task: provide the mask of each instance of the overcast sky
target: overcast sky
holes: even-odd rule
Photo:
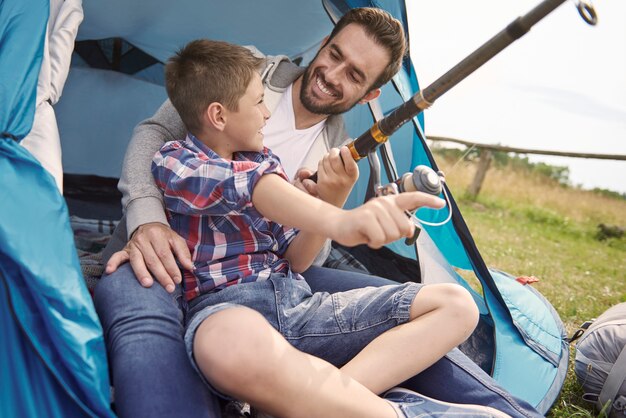
[[[573,1],[567,1],[532,28],[530,32],[515,42],[439,99],[425,114],[427,135],[449,136],[479,142],[548,150],[626,155],[626,0],[602,0],[594,3],[599,19],[597,27],[588,26],[579,16]],[[421,87],[427,86],[515,19],[539,4],[539,0],[411,0],[407,2],[410,26],[411,53]],[[531,160],[569,167],[571,181],[587,188],[598,187],[626,193],[626,161],[592,160],[542,156],[531,156]]]

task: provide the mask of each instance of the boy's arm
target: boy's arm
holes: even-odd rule
[[[359,207],[349,211],[343,210],[299,190],[276,175],[271,174],[261,177],[253,191],[252,201],[257,210],[267,218],[280,224],[295,227],[303,231],[292,242],[284,255],[290,262],[295,271],[306,270],[326,237],[330,238],[344,245],[352,246],[364,243],[375,249],[385,244],[403,237],[411,237],[415,228],[404,212],[422,206],[436,208],[443,207],[444,201],[437,197],[418,192],[376,198]]]
[[[352,157],[348,148],[344,146],[340,148],[332,148],[325,156],[320,159],[317,169],[317,183],[309,179],[315,172],[306,168],[302,168],[296,173],[296,177],[294,185],[309,194],[317,197],[331,204],[340,208],[344,205],[352,189],[358,178],[359,174],[358,166]],[[323,265],[331,250],[331,243],[329,239],[325,238],[319,246],[320,250],[312,263],[316,265]],[[316,245],[319,238],[313,237],[308,238],[308,233],[300,233],[298,240],[312,239],[316,242],[311,245]]]

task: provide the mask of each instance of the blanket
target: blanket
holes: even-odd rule
[[[102,261],[102,252],[119,221],[102,220],[94,219],[87,219],[72,215],[70,218],[70,223],[74,234],[74,238],[82,272],[88,288],[91,294],[97,282],[104,272],[104,265]]]

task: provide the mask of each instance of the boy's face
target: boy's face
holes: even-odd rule
[[[370,91],[373,84],[382,73],[390,61],[389,53],[383,46],[376,44],[360,25],[350,24],[344,28],[321,49],[304,73],[300,97],[305,108],[312,113],[329,115],[343,113],[351,108],[361,100]]]
[[[239,99],[237,111],[227,110],[228,114],[227,123],[225,130],[228,137],[228,144],[224,144],[233,152],[242,151],[261,151],[263,148],[263,135],[261,131],[270,115],[270,113],[263,101],[264,95],[264,89],[259,75],[255,72],[248,86],[244,95]]]

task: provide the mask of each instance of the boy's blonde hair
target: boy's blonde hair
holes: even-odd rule
[[[237,111],[238,101],[245,93],[255,71],[259,70],[265,59],[254,56],[251,51],[243,47],[225,42],[201,39],[189,43],[169,59],[165,67],[165,77],[167,94],[189,132],[196,134],[203,130],[202,121],[202,115],[211,103],[218,102],[230,110]]]

